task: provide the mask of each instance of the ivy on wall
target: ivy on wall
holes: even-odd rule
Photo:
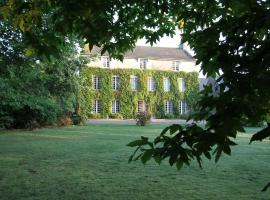
[[[179,101],[186,101],[190,110],[194,109],[195,104],[198,97],[199,86],[198,79],[198,72],[193,72],[187,73],[182,71],[178,72],[150,70],[128,69],[111,69],[88,67],[81,74],[81,80],[82,87],[80,101],[82,102],[80,110],[83,115],[93,118],[134,118],[137,112],[138,102],[140,100],[144,100],[150,113],[157,118],[161,118],[180,117],[179,108]],[[112,75],[120,75],[120,89],[117,91],[112,90]],[[132,91],[130,81],[130,76],[133,75],[139,77],[138,84],[138,91]],[[165,114],[164,101],[167,100],[173,102],[173,113],[167,115]],[[93,74],[101,78],[101,86],[99,90],[94,90],[92,79]],[[148,92],[148,77],[153,77],[156,82],[156,90],[153,92]],[[120,112],[112,115],[112,101],[116,99],[120,101]],[[92,104],[94,100],[99,100],[100,104],[100,113],[92,113]],[[168,77],[170,80],[170,92],[164,92],[164,77]],[[185,82],[185,92],[180,92],[179,89],[178,78],[183,78]]]

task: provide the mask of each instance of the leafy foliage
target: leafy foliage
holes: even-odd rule
[[[195,57],[201,66],[203,73],[209,77],[216,77],[222,72],[216,83],[221,91],[217,95],[213,95],[211,87],[206,87],[199,102],[199,111],[192,116],[192,120],[206,120],[207,124],[205,128],[201,128],[194,132],[190,130],[189,132],[196,135],[191,137],[191,146],[188,152],[199,162],[201,154],[197,154],[197,149],[193,150],[193,144],[203,144],[205,136],[210,142],[205,143],[205,149],[215,147],[216,161],[222,152],[230,154],[230,138],[237,137],[237,131],[243,131],[242,120],[247,118],[250,122],[255,123],[263,121],[269,113],[270,107],[270,94],[269,90],[270,80],[270,58],[269,54],[270,36],[269,32],[270,24],[269,18],[270,14],[270,2],[258,0],[239,0],[195,1],[191,0],[167,1],[162,0],[152,1],[143,1],[139,0],[131,1],[81,1],[18,1],[8,0],[1,4],[1,14],[7,18],[12,18],[14,23],[27,35],[27,42],[29,47],[35,47],[36,53],[45,52],[47,47],[58,47],[59,41],[56,34],[50,33],[36,36],[35,30],[43,28],[43,24],[49,21],[56,25],[55,31],[64,35],[73,31],[86,39],[90,47],[94,45],[103,46],[103,51],[109,51],[112,57],[122,58],[123,52],[134,47],[136,40],[143,37],[151,44],[159,40],[160,36],[173,34],[176,26],[183,28],[183,42],[188,42],[195,53]],[[179,130],[180,137],[175,137],[176,141],[170,139],[164,148],[170,148],[177,140],[179,148],[184,144],[181,140],[187,130]],[[150,149],[144,156],[143,162],[152,157],[153,153]],[[184,162],[185,158],[180,156],[182,151],[177,151],[177,155]],[[254,137],[260,140],[269,135],[264,133],[261,137]],[[148,144],[148,140],[143,137],[142,141]],[[50,53],[54,53],[55,49],[51,49]],[[141,143],[135,146],[141,147]],[[44,13],[47,18],[43,19]]]
[[[144,100],[150,113],[157,118],[162,118],[166,117],[164,109],[164,101],[169,100],[173,101],[173,112],[170,118],[175,118],[179,117],[179,101],[186,100],[191,110],[195,107],[195,100],[193,99],[198,97],[194,96],[195,90],[198,96],[198,73],[194,72],[189,73],[181,72],[158,71],[154,70],[121,69],[107,69],[90,67],[83,70],[80,77],[82,83],[81,86],[83,89],[80,96],[81,111],[86,115],[92,118],[108,118],[106,117],[115,118],[115,117],[122,118],[135,118],[137,113],[137,105],[139,100]],[[118,99],[121,104],[119,116],[111,113],[112,100]],[[147,77],[151,76],[156,82],[156,92],[148,92],[147,87]],[[112,75],[119,75],[120,79],[120,87],[119,91],[114,91],[112,88]],[[132,91],[130,84],[130,75],[134,75],[138,76],[138,91]],[[92,84],[92,76],[94,75],[100,77],[101,88],[99,90],[95,90]],[[92,113],[92,104],[93,100],[99,100],[101,105],[100,108],[100,113]],[[171,82],[171,88],[169,92],[164,91],[163,77],[168,77]],[[186,88],[185,92],[180,92],[178,85],[178,78],[184,78],[186,84]]]
[[[70,36],[68,42],[62,46],[63,53],[61,59],[53,58],[49,60],[45,59],[41,61],[36,57],[29,57],[25,56],[24,47],[24,36],[18,31],[14,31],[12,25],[8,22],[0,22],[0,31],[2,34],[0,42],[0,49],[1,53],[0,58],[1,73],[0,78],[0,95],[1,99],[0,106],[0,127],[11,128],[35,128],[41,125],[54,124],[59,119],[63,118],[62,115],[68,116],[70,112],[74,111],[73,103],[77,101],[75,97],[78,78],[76,72],[82,64],[81,59],[75,57],[77,49],[75,45],[77,41],[74,37]]]
[[[146,112],[138,112],[136,116],[136,125],[140,126],[144,126],[148,123],[150,122],[151,116],[148,112],[144,111]]]

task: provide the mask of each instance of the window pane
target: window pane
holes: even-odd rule
[[[152,77],[148,77],[148,91],[155,91],[156,89],[156,85],[155,81]]]
[[[131,76],[131,80],[130,78],[131,82],[131,90],[133,91],[137,91],[138,89],[138,77],[136,76]]]
[[[140,59],[140,69],[147,69],[147,67],[148,59]]]
[[[168,92],[169,90],[170,92],[170,79],[168,78],[164,78],[164,91]]]
[[[138,110],[136,111],[141,112],[145,112],[146,110],[146,106],[144,101],[143,100],[139,100],[141,101],[138,101]]]
[[[102,57],[102,61],[103,67],[109,68],[110,66],[110,58],[108,57]]]

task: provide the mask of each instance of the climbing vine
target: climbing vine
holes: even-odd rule
[[[190,110],[193,110],[197,100],[199,88],[198,77],[198,72],[193,72],[187,73],[182,71],[178,72],[150,70],[128,69],[109,69],[89,67],[83,70],[81,74],[82,86],[81,97],[80,99],[83,103],[80,108],[81,112],[88,117],[93,118],[134,118],[137,112],[138,101],[143,100],[146,104],[149,112],[157,118],[177,118],[181,117],[179,110],[179,101],[186,101]],[[120,88],[117,92],[112,89],[112,75],[119,75],[120,79]],[[137,76],[139,78],[138,83],[138,91],[132,91],[130,80],[131,75]],[[148,77],[152,77],[156,83],[156,90],[153,92],[149,92],[147,88],[148,81]],[[112,115],[112,101],[116,99],[120,101],[120,112]],[[164,103],[167,100],[173,102],[173,112],[169,114],[165,114]],[[100,77],[101,86],[99,90],[95,90],[93,86],[92,77],[94,75]],[[94,100],[99,100],[100,104],[100,113],[92,113],[92,104]],[[164,82],[163,84],[164,77],[170,78],[170,91],[168,92],[164,91]],[[179,89],[178,78],[183,78],[185,82],[185,92],[180,92]]]

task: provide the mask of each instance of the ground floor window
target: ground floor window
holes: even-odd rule
[[[144,112],[148,109],[146,109],[146,105],[145,101],[141,100],[138,101],[138,106],[137,111],[140,112]]]
[[[180,114],[184,114],[188,112],[188,107],[186,102],[184,101],[180,101],[179,104],[179,112]]]
[[[120,104],[119,100],[115,100],[113,101],[112,102],[112,113],[119,113],[120,111]]]
[[[93,103],[92,107],[92,111],[95,113],[100,113],[100,101],[98,100],[94,100]]]
[[[173,106],[172,101],[165,101],[165,112],[166,114],[174,112],[173,111]]]

